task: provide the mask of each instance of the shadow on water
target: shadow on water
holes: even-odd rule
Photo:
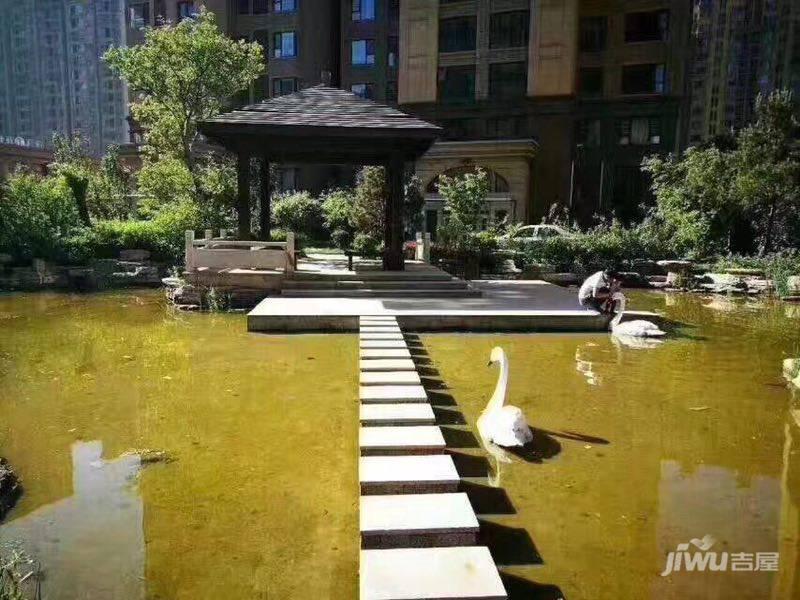
[[[432,408],[437,424],[446,425],[464,425],[467,423],[462,413],[458,411],[438,406],[432,406]]]
[[[565,431],[554,431],[539,429],[531,429],[535,432],[539,432],[553,437],[602,445],[611,444],[608,440],[598,437],[567,430]]]
[[[510,454],[526,462],[531,463],[540,464],[547,460],[551,459],[560,454],[562,447],[559,441],[549,432],[530,427],[533,436],[533,440],[521,447],[507,447],[502,449],[505,453]],[[484,445],[486,448],[487,441]]]
[[[462,480],[460,484],[460,491],[466,493],[476,514],[483,515],[510,515],[517,513],[506,491],[502,488],[484,485]]]
[[[449,452],[458,473],[460,477],[471,477],[469,478],[486,477],[489,473],[490,467],[487,459],[483,456],[478,456],[456,452]]]
[[[445,427],[440,427],[444,439],[448,448],[477,448],[481,446],[473,433],[465,429],[459,429],[451,427]]]
[[[540,565],[544,562],[529,533],[523,528],[515,528],[484,520],[479,520],[480,526],[479,543],[488,547],[496,564],[500,566]]]
[[[441,390],[433,390],[428,388],[423,381],[423,384],[427,392],[430,404],[434,406],[451,406],[449,407],[458,406],[453,396],[448,392]]]
[[[559,587],[551,584],[542,584],[531,581],[518,576],[505,573],[501,571],[500,576],[508,595],[508,600],[566,600],[564,595]]]

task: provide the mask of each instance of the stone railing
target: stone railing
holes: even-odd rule
[[[185,260],[186,270],[190,272],[203,268],[217,270],[240,268],[245,269],[283,269],[287,275],[293,273],[296,267],[295,235],[288,232],[286,242],[273,242],[229,239],[225,230],[221,230],[219,238],[212,237],[212,230],[206,230],[204,239],[195,239],[194,231],[187,230],[185,240]]]

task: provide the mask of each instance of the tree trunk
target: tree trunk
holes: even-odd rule
[[[771,250],[775,215],[777,207],[777,199],[774,199],[771,204],[769,211],[764,239],[764,241],[759,251],[759,256],[762,257]]]
[[[65,177],[67,184],[73,195],[76,205],[79,217],[83,225],[90,227],[92,225],[88,209],[87,200],[87,193],[89,182],[87,178],[79,177],[68,173]]]
[[[266,157],[262,157],[260,168],[261,181],[260,188],[261,195],[260,200],[259,231],[261,239],[265,241],[271,241],[271,235],[270,229],[271,223],[271,200],[270,163]]]

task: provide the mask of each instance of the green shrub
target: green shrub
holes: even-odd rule
[[[360,256],[372,258],[380,256],[382,249],[382,241],[372,236],[363,233],[359,233],[355,237],[352,245],[355,252]]]
[[[146,218],[152,218],[166,207],[191,200],[194,194],[194,183],[191,174],[182,161],[175,158],[166,157],[157,161],[145,163],[138,174],[137,182],[139,192],[142,198],[139,204],[139,213]]]
[[[74,230],[79,227],[79,217],[73,197],[63,177],[52,177],[46,178],[26,173],[18,173],[11,176],[0,190],[0,252],[9,253],[16,261],[26,261],[32,258],[40,258],[48,260],[62,260],[66,254],[65,241]]]
[[[178,261],[183,257],[184,249],[185,230],[195,230],[199,224],[199,212],[192,202],[184,202],[169,209],[162,209],[158,216],[152,220],[122,221],[110,220],[96,222],[93,228],[85,228],[68,240],[69,255],[71,260],[82,263],[92,258],[116,258],[122,249],[142,249],[150,251],[153,260],[168,262]]]
[[[352,246],[354,239],[352,231],[345,229],[336,229],[331,233],[330,240],[334,247],[341,249],[346,249]]]
[[[287,193],[277,198],[273,205],[273,210],[272,214],[274,223],[281,229],[292,231],[297,235],[309,240],[319,240],[325,238],[323,225],[324,219],[321,204],[306,192]]]

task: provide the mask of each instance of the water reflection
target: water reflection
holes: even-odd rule
[[[143,504],[135,482],[140,465],[139,455],[124,455],[112,460],[104,460],[102,441],[75,442],[71,447],[73,495],[41,507],[0,527],[0,543],[20,544],[26,552],[40,562],[43,576],[42,597],[47,600],[83,598],[95,598],[129,600],[145,597],[145,545],[143,523]]]

